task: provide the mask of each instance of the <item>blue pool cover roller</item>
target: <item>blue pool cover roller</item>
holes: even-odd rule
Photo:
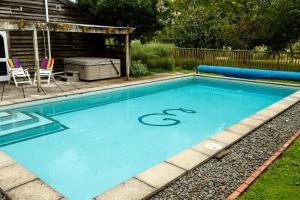
[[[240,78],[255,79],[278,79],[296,81],[300,81],[300,72],[277,71],[271,70],[250,69],[240,68],[226,67],[214,66],[199,65],[198,67],[198,71],[201,72],[212,73],[219,74],[225,76]]]

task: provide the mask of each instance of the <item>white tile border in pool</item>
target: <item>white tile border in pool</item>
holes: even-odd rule
[[[145,199],[158,192],[189,171],[209,160],[250,133],[298,102],[300,101],[300,89],[298,91],[243,120],[199,143],[185,150],[149,169],[122,183],[111,189],[104,192],[93,198],[95,200],[116,200],[121,199],[130,200]],[[67,198],[64,197],[37,177],[32,174],[3,152],[0,152],[0,188],[13,200],[29,199],[34,200],[39,200],[43,198],[51,200],[62,200]],[[60,96],[65,96],[115,88],[172,79],[190,76],[190,75],[183,75],[139,81],[123,84],[88,89],[65,93],[56,96],[50,95],[46,98],[52,98]],[[17,102],[3,102],[0,106],[6,106]],[[207,144],[218,148],[212,149],[207,148]],[[251,82],[268,83],[261,81],[249,81]],[[235,78],[232,80],[244,80]],[[218,78],[224,79],[223,77],[211,77]],[[233,78],[224,78],[228,80]],[[37,100],[42,98],[38,97]]]

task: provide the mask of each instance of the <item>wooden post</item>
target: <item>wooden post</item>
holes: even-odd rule
[[[37,30],[38,29],[34,28],[33,35],[34,50],[35,62],[35,66],[37,82],[37,89],[39,93],[41,89],[40,69],[39,64],[39,56],[38,43]]]
[[[130,74],[130,47],[129,34],[126,34],[126,79],[129,80]]]
[[[49,28],[47,28],[47,33],[48,47],[48,54],[49,58],[48,56],[49,60],[52,56],[51,49],[51,40]]]

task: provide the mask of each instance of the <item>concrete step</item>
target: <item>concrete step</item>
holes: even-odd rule
[[[19,113],[13,113],[11,114],[11,118],[4,120],[1,119],[0,122],[0,131],[2,131],[6,130],[11,129],[33,123],[38,122],[38,118],[35,117],[29,114],[28,114],[21,112],[17,112]]]
[[[24,113],[20,114],[21,112],[19,113],[15,113],[19,116],[23,116],[22,117],[26,122],[22,123],[21,121],[18,121],[19,124],[16,126],[10,126],[10,128],[7,127],[5,130],[1,130],[0,135],[0,146],[1,146],[32,138],[45,135],[48,134],[67,129],[68,128],[62,125],[58,122],[40,114],[34,113]],[[25,117],[21,114],[24,114],[31,117],[32,120],[25,119]]]

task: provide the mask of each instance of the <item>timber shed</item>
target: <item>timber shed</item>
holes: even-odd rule
[[[82,10],[75,4],[68,0],[0,0],[0,81],[4,81],[8,79],[5,61],[7,57],[18,57],[25,67],[29,67],[33,70],[39,63],[42,58],[47,56],[55,58],[55,71],[61,71],[64,69],[63,58],[70,57],[96,57],[117,58],[121,60],[121,75],[129,78],[129,68],[130,64],[129,55],[129,34],[135,30],[129,27],[121,27],[103,26],[93,15]]]

